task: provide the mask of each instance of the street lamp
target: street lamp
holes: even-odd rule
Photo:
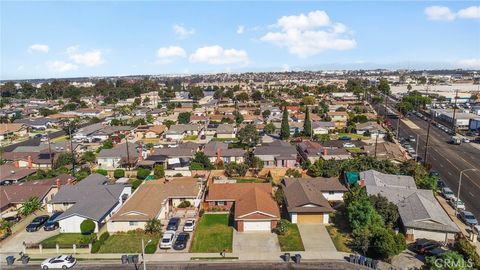
[[[148,269],[146,267],[145,252],[145,247],[144,240],[142,237],[142,254],[143,266],[144,270]],[[153,241],[151,239],[149,240],[148,241],[146,245],[147,245]]]
[[[468,169],[466,169],[461,171],[460,173],[458,189],[457,194],[457,198],[455,208],[455,217],[457,214],[458,209],[458,205],[460,198],[460,190],[461,186],[462,178],[463,173],[469,171],[475,171],[478,169],[472,168]]]

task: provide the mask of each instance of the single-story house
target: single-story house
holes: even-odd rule
[[[65,233],[80,233],[80,224],[87,219],[94,221],[95,225],[95,232],[98,232],[99,230],[114,213],[118,210],[131,194],[131,186],[120,184],[107,184],[107,177],[96,173],[90,175],[75,185],[70,185],[62,186],[58,192],[48,204],[47,207],[48,212],[59,211],[65,211],[55,220],[59,222],[60,232]]]
[[[297,160],[297,152],[296,147],[286,142],[280,141],[275,141],[268,144],[263,144],[257,147],[254,151],[254,155],[261,159],[266,167],[287,167],[285,168],[295,167]]]
[[[210,183],[205,201],[207,202],[210,209],[218,209],[231,211],[233,209],[233,216],[235,223],[235,227],[238,232],[267,231],[269,232],[275,228],[280,218],[279,208],[272,195],[272,188],[270,183],[247,183],[225,184],[216,184]]]
[[[115,169],[128,166],[134,167],[138,160],[142,150],[138,149],[136,144],[128,142],[128,143],[117,144],[113,148],[109,149],[102,149],[97,156],[97,160],[98,168],[109,170]]]
[[[27,126],[21,123],[4,123],[0,124],[0,141],[12,138],[19,137],[23,137],[28,136],[28,130]]]
[[[178,141],[183,139],[185,135],[201,135],[202,129],[203,131],[203,126],[201,125],[189,124],[175,124],[177,125],[172,125],[165,133],[165,139],[174,141]]]
[[[407,153],[400,148],[398,144],[393,143],[389,142],[385,142],[381,143],[377,143],[376,149],[374,144],[372,145],[364,145],[364,152],[369,156],[376,156],[377,159],[382,160],[390,160],[396,163],[401,163],[409,159]]]
[[[217,163],[215,162],[221,161],[225,164],[232,162],[240,163],[244,162],[245,150],[239,148],[235,148],[229,149],[228,144],[221,142],[215,142],[211,141],[205,145],[203,151],[209,158],[212,163]]]
[[[116,213],[112,217],[107,224],[107,229],[109,233],[122,232],[138,229],[144,229],[146,224],[149,219],[160,219],[164,220],[169,218],[173,209],[183,201],[189,201],[196,209],[201,201],[203,190],[202,183],[196,179],[191,177],[176,177],[171,180],[165,180],[147,181],[140,185],[134,193]]]
[[[14,121],[14,123],[21,124],[23,124],[33,129],[40,130],[46,130],[46,129],[57,125],[58,120],[44,117],[39,117],[41,118],[32,118],[18,119]]]
[[[11,164],[5,163],[7,164],[0,165],[0,183],[1,185],[8,184],[17,183],[24,180],[29,176],[35,173],[37,171],[34,169],[24,168],[20,168],[18,160],[17,162],[14,162],[14,164],[9,163]]]
[[[313,134],[316,135],[328,134],[331,131],[335,130],[335,124],[331,122],[316,121],[312,121],[312,126]]]
[[[378,138],[384,138],[386,134],[386,132],[384,128],[376,122],[372,121],[367,122],[363,123],[359,123],[355,126],[356,132],[357,134],[362,135],[366,135],[371,137],[374,138],[378,136]]]

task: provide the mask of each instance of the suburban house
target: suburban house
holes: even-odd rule
[[[228,144],[221,142],[215,142],[211,141],[205,145],[203,151],[209,158],[212,163],[216,163],[221,161],[225,164],[232,162],[240,163],[244,162],[245,150],[239,148],[235,148],[229,149]]]
[[[207,136],[207,140],[209,140],[214,137],[218,138],[219,139],[232,139],[236,138],[236,129],[233,125],[227,124],[209,124],[207,127],[205,134]]]
[[[327,134],[331,131],[335,130],[335,124],[331,122],[316,121],[312,121],[312,130],[314,135],[318,135]]]
[[[141,154],[141,150],[138,150],[138,146],[136,144],[128,142],[128,143],[117,144],[113,148],[109,149],[102,149],[99,153],[97,157],[97,164],[99,169],[113,170],[118,168],[122,168],[128,166],[135,166],[136,162],[138,161]]]
[[[257,147],[254,151],[254,155],[261,159],[266,167],[285,167],[287,168],[294,167],[297,162],[297,151],[295,147],[290,144],[286,142],[280,141],[275,141],[268,144],[264,144]]]
[[[0,186],[0,218],[5,218],[15,216],[17,215],[17,211],[23,204],[23,203],[31,198],[37,198],[40,203],[44,206],[55,196],[61,186],[68,184],[73,182],[73,177],[67,174],[63,174],[56,177],[48,179],[18,183],[10,185],[4,185]]]
[[[191,177],[176,177],[171,180],[165,180],[147,181],[140,185],[130,198],[124,204],[112,217],[107,224],[107,229],[109,233],[122,232],[138,229],[144,229],[146,222],[150,219],[158,219],[165,220],[171,217],[177,206],[183,201],[189,201],[195,210],[199,206],[203,193],[202,183],[196,179]]]
[[[202,129],[203,131],[203,126],[201,125],[189,124],[178,124],[176,125],[172,125],[165,133],[165,139],[172,141],[177,141],[182,140],[185,136],[190,135],[194,135],[196,136],[201,135]]]
[[[50,156],[48,149],[41,149],[41,150],[36,147],[35,152],[22,149],[18,149],[22,147],[17,147],[14,151],[10,152],[3,153],[3,159],[6,161],[10,161],[20,168],[39,169],[48,169],[52,167],[52,163],[54,164],[58,156],[53,150]],[[29,148],[28,146],[24,148]]]
[[[82,142],[86,141],[91,142],[93,139],[93,133],[104,128],[105,127],[103,123],[96,123],[81,128],[74,133],[72,137],[73,141],[80,142]]]
[[[2,141],[8,139],[12,139],[24,137],[28,136],[28,129],[26,125],[19,123],[1,123],[0,126],[0,141]]]
[[[123,184],[106,184],[108,179],[104,176],[96,173],[90,175],[81,181],[74,185],[68,185],[62,186],[58,192],[48,204],[47,207],[48,212],[61,211],[65,211],[55,220],[59,222],[60,232],[65,233],[80,233],[80,224],[87,219],[91,219],[95,224],[95,231],[96,233],[121,206],[131,194],[131,187]]]
[[[169,170],[182,170],[184,167],[187,171],[190,164],[190,161],[194,155],[199,149],[201,145],[191,142],[181,143],[177,147],[171,148],[169,147],[156,149],[145,159],[148,161],[153,161],[155,164],[164,165],[165,168]]]
[[[20,182],[24,180],[29,176],[35,173],[37,171],[34,169],[24,168],[20,168],[18,162],[13,163],[15,164],[9,163],[5,163],[7,164],[0,165],[0,185],[6,185]]]
[[[401,150],[398,144],[393,143],[389,142],[385,142],[381,143],[377,143],[376,150],[375,145],[366,145],[363,147],[365,153],[369,156],[375,156],[375,151],[376,151],[376,158],[380,160],[390,160],[395,163],[401,163],[408,160],[407,152]]]
[[[386,198],[391,202],[397,205],[401,221],[407,240],[412,241],[416,239],[423,238],[444,242],[456,239],[454,235],[461,231],[450,218],[440,205],[434,196],[432,190],[421,189],[417,189],[414,179],[410,176],[385,174],[374,170],[359,172],[359,177],[360,185],[365,186],[368,195],[380,195]]]
[[[27,126],[32,129],[39,130],[45,130],[52,127],[56,126],[56,125],[58,121],[57,120],[44,117],[39,117],[41,118],[32,118],[18,119],[14,121],[14,123],[19,124],[23,124]]]
[[[280,218],[279,208],[272,195],[272,188],[270,183],[234,183],[221,184],[211,183],[205,200],[208,204],[209,209],[217,209],[229,211],[233,208],[233,216],[235,223],[235,227],[238,232],[265,231],[269,232],[275,228]]]
[[[297,144],[297,148],[299,155],[303,161],[309,160],[312,164],[319,159],[329,160],[331,159],[340,160],[351,159],[351,154],[343,148],[339,148],[325,147],[319,143],[311,141],[304,141]]]
[[[166,130],[166,126],[162,125],[153,125],[151,126],[146,125],[142,126],[138,126],[135,130],[134,132],[137,139],[154,139],[161,138]]]
[[[328,112],[327,114],[331,119],[331,123],[332,121],[335,125],[335,129],[336,127],[337,129],[346,127],[347,122],[348,118],[348,113],[344,111],[335,111],[333,112]]]
[[[372,138],[374,138],[378,136],[378,138],[384,138],[386,134],[386,132],[384,128],[376,122],[370,121],[368,122],[363,123],[359,123],[355,126],[356,132],[357,134],[362,135],[369,136]]]
[[[329,224],[329,214],[334,211],[329,202],[343,201],[343,194],[347,192],[347,188],[341,184],[338,178],[286,178],[281,182],[281,186],[284,192],[285,198],[285,203],[292,223],[305,224]]]

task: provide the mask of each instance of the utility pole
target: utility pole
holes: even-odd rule
[[[452,122],[452,129],[454,133],[455,135],[456,133],[456,118],[455,120],[456,116],[457,101],[458,97],[458,88],[456,91],[454,106]]]
[[[49,150],[49,156],[51,165],[51,169],[53,170],[54,164],[54,162],[51,149],[50,134],[48,131],[47,133],[48,146]]]
[[[378,137],[378,133],[375,140],[375,146],[374,150],[375,148],[374,153],[374,158],[378,157],[377,156],[377,151]]]
[[[415,152],[418,156],[418,152],[419,140],[419,134],[417,134],[416,143],[416,150]]]
[[[76,175],[75,174],[75,156],[72,140],[71,126],[69,123],[69,132],[70,146],[72,157],[72,176]]]
[[[470,169],[466,169],[461,171],[460,174],[458,187],[457,194],[456,204],[454,208],[455,208],[455,216],[457,216],[458,205],[460,198],[460,191],[462,179],[462,174],[463,176],[464,172],[471,171],[476,171],[475,167]]]
[[[428,123],[427,134],[425,146],[424,157],[424,163],[426,166],[427,162],[428,145],[429,139],[429,135],[430,131],[431,123],[432,120],[430,119]]]
[[[399,137],[398,138],[399,134],[399,130],[400,122],[400,115],[398,119],[397,117],[397,122],[396,135],[397,141]]]
[[[126,147],[127,161],[127,169],[130,170],[130,158],[129,151],[128,140],[128,136],[129,135],[125,136],[126,143]]]

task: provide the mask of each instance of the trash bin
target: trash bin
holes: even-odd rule
[[[133,255],[128,255],[128,263],[133,263]]]
[[[23,255],[21,258],[22,264],[28,264],[30,259],[30,257],[26,255]]]
[[[122,254],[121,259],[122,264],[127,264],[128,262],[128,256],[127,255],[123,255]]]
[[[355,255],[351,254],[349,256],[349,262],[351,263],[355,263]]]
[[[286,253],[283,255],[284,259],[285,262],[289,262],[290,261],[290,257],[291,257],[290,253]]]
[[[297,264],[301,262],[301,255],[299,254],[295,254],[295,263],[297,263]]]
[[[138,264],[139,260],[139,255],[132,255],[132,263],[137,264]]]
[[[7,256],[6,259],[7,265],[13,265],[14,261],[15,261],[15,257],[13,256]]]

